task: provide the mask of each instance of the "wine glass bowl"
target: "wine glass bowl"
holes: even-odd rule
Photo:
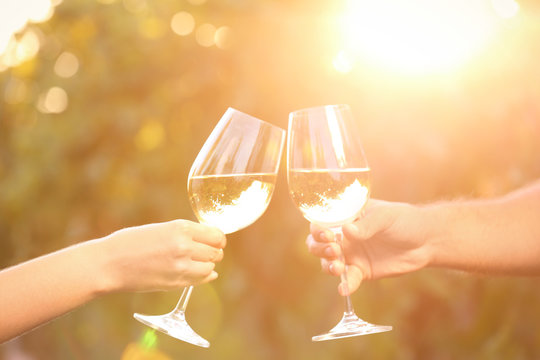
[[[192,165],[188,178],[188,194],[192,208],[200,223],[217,227],[225,234],[232,233],[248,226],[257,220],[265,211],[271,199],[274,189],[285,139],[285,130],[229,107],[205,142]],[[209,347],[210,343],[192,330],[185,318],[185,312],[193,287],[185,288],[177,305],[173,311],[167,314],[154,316],[134,314],[135,318],[143,323],[178,339],[203,347]]]
[[[264,213],[271,199],[275,185],[282,149],[284,145],[285,131],[273,125],[233,109],[229,108],[221,120],[212,132],[192,165],[188,179],[188,192],[193,210],[200,222],[218,227],[226,234],[242,229],[254,222]]]
[[[342,247],[343,234],[341,228],[345,224],[352,222],[360,216],[370,194],[369,167],[358,134],[358,129],[348,105],[328,105],[294,111],[289,114],[287,157],[287,177],[290,195],[293,201],[308,221],[330,228],[334,232],[336,241]],[[312,337],[313,342],[368,334],[392,330],[391,326],[373,325],[358,318],[355,313],[349,295],[345,299],[345,311],[342,319],[336,326],[326,333]],[[347,273],[346,267],[340,281],[347,286]],[[344,262],[344,256],[339,259]]]

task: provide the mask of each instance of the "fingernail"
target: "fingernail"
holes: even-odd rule
[[[319,238],[324,241],[328,241],[328,239],[325,233],[326,232],[320,232],[319,234]]]
[[[216,271],[212,271],[212,273],[210,275],[210,279],[213,280],[217,278],[219,276],[217,272]]]
[[[335,273],[335,269],[333,268],[335,268],[334,263],[330,263],[332,264],[329,264],[329,269],[330,273],[334,274]]]

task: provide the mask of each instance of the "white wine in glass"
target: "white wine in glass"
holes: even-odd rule
[[[285,130],[234,109],[229,108],[220,120],[206,141],[192,165],[188,179],[188,193],[193,210],[200,223],[217,227],[226,234],[232,233],[248,226],[254,222],[265,212],[273,193],[285,138]],[[209,347],[210,343],[192,330],[185,318],[185,312],[193,287],[185,288],[175,309],[168,314],[152,316],[148,315],[134,314],[135,318],[145,324],[178,339],[203,347]]]
[[[188,186],[192,207],[197,217],[201,223],[213,225],[221,230],[226,234],[231,233],[246,227],[255,221],[266,209],[271,199],[276,181],[276,174],[272,173],[262,174],[254,173],[250,174],[206,175],[190,177]]]
[[[330,170],[311,169],[289,170],[290,194],[305,218],[311,222],[330,227],[335,227],[353,221],[362,210],[368,199],[370,191],[369,168],[352,168],[348,169]]]
[[[349,106],[345,105],[330,105],[300,110],[290,113],[287,154],[288,184],[290,194],[294,202],[308,221],[330,228],[334,232],[336,241],[341,247],[343,237],[342,226],[353,221],[360,216],[370,194],[369,168],[363,151]],[[312,337],[313,342],[382,332],[392,330],[391,326],[374,325],[359,319],[355,313],[349,295],[345,299],[345,312],[340,322],[328,332]],[[347,267],[341,277],[341,282],[348,287]]]

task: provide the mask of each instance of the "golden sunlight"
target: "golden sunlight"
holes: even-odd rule
[[[440,0],[436,1],[426,0],[403,1],[397,0],[349,0],[345,13],[341,21],[343,25],[344,49],[347,53],[353,54],[357,60],[369,63],[375,66],[403,73],[421,74],[451,71],[463,64],[487,46],[497,31],[499,23],[492,4],[486,0]],[[334,64],[337,70],[341,66],[339,62]]]

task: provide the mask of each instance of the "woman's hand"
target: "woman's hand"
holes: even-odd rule
[[[102,292],[121,291],[147,291],[176,289],[180,287],[208,282],[217,278],[218,274],[214,271],[215,263],[222,260],[226,239],[224,234],[216,228],[185,220],[176,220],[168,222],[151,224],[123,229],[115,232],[101,239],[93,241],[94,251],[98,252],[96,257],[103,261],[101,269],[104,281]]]

